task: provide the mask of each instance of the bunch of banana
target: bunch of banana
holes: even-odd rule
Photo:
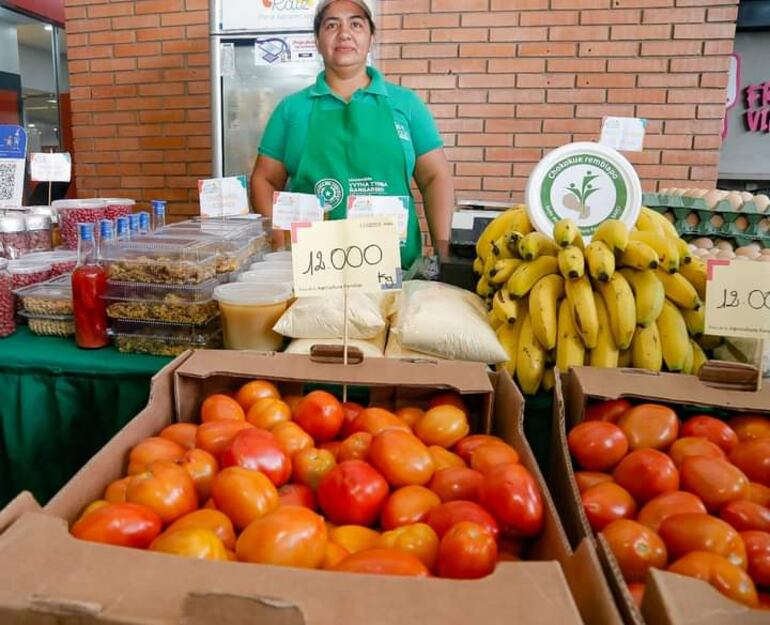
[[[700,259],[692,257],[685,242],[679,238],[672,224],[658,213],[644,207],[634,228],[628,229],[620,220],[606,220],[596,229],[589,244],[585,246],[578,225],[568,218],[555,223],[551,237],[534,230],[523,206],[515,206],[491,222],[478,241],[474,270],[478,278],[477,293],[487,301],[489,320],[509,358],[498,366],[513,375],[527,395],[553,386],[554,367],[565,370],[573,366],[628,367],[696,373],[706,360],[705,350],[713,348],[719,339],[705,335],[704,301],[706,284],[706,266]]]

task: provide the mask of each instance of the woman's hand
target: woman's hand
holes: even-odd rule
[[[273,196],[276,191],[283,191],[288,179],[288,173],[282,162],[260,154],[257,159],[250,179],[251,199],[254,210],[265,217],[272,219]],[[282,248],[284,243],[283,231],[275,230],[273,234],[273,247]]]
[[[414,177],[423,198],[426,216],[434,250],[438,241],[448,241],[450,237],[451,220],[454,209],[455,201],[453,178],[443,148],[437,148],[419,157],[416,161]]]

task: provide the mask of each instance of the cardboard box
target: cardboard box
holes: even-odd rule
[[[680,625],[750,625],[770,622],[767,612],[751,610],[726,598],[709,585],[697,580],[659,570],[652,571],[648,577],[641,614],[633,603],[614,556],[601,536],[594,536],[583,509],[567,444],[566,433],[583,420],[586,404],[592,399],[599,400],[623,397],[640,400],[673,404],[723,408],[731,411],[770,412],[770,391],[767,386],[760,392],[745,392],[720,389],[709,386],[694,376],[664,373],[654,373],[632,369],[607,369],[591,367],[579,367],[557,376],[554,401],[554,417],[551,460],[548,483],[570,541],[573,546],[586,539],[595,541],[601,561],[626,624],[636,625]]]
[[[418,625],[433,623],[465,625],[469,622],[568,625],[582,622],[564,575],[567,571],[587,622],[608,624],[620,622],[608,592],[596,592],[595,585],[603,583],[595,552],[587,540],[573,556],[546,490],[546,528],[531,550],[535,561],[501,563],[493,574],[476,582],[344,574],[239,563],[196,561],[168,555],[85,542],[70,537],[67,526],[90,501],[100,497],[108,482],[125,474],[128,451],[137,443],[175,420],[196,420],[201,398],[214,391],[233,390],[248,379],[267,378],[277,382],[284,392],[296,392],[306,380],[331,384],[346,383],[370,387],[372,403],[393,406],[425,400],[437,388],[455,389],[466,396],[478,431],[494,431],[510,441],[543,487],[542,477],[522,434],[523,399],[508,375],[487,374],[484,366],[450,362],[369,361],[353,366],[314,363],[307,356],[274,355],[204,350],[182,355],[154,377],[147,407],[119,432],[41,511],[30,511],[30,498],[20,497],[0,514],[0,526],[11,524],[0,537],[0,623],[32,625],[55,623],[128,623],[145,625],[218,623],[223,625],[253,623],[336,625],[347,623]]]

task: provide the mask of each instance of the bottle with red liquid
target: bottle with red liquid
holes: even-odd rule
[[[94,238],[94,223],[79,223],[78,228],[78,263],[72,275],[72,291],[75,327],[75,339],[78,347],[86,349],[102,348],[108,344],[106,306],[102,296],[106,289],[106,272],[100,265],[98,259],[98,249]]]

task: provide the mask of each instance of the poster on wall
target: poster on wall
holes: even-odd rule
[[[317,0],[228,0],[222,3],[222,13],[220,17],[220,26],[223,31],[232,31],[255,30],[263,31],[298,30],[312,30],[314,13]]]
[[[27,135],[25,130],[17,125],[0,125],[0,208],[9,208],[21,206],[23,197],[25,164],[27,145]]]

